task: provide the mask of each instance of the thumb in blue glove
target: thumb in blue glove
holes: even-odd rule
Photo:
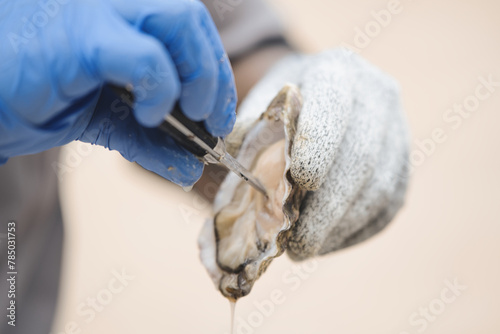
[[[0,17],[4,18],[0,30],[0,35],[24,37],[9,46],[8,42],[0,55],[0,69],[3,74],[0,78],[0,163],[12,156],[35,153],[78,139],[119,151],[126,159],[137,162],[145,168],[181,185],[190,185],[201,176],[203,166],[196,158],[175,144],[172,139],[155,129],[178,100],[187,116],[198,121],[204,120],[207,128],[213,135],[225,136],[233,127],[236,96],[232,72],[216,29],[205,7],[199,1],[166,0],[146,0],[139,4],[123,1],[76,0],[64,4],[59,3],[44,25],[36,26],[35,35],[23,36],[27,24],[39,17],[45,5],[54,1],[25,0],[6,3],[0,10]],[[131,87],[136,97],[133,113],[119,112],[122,101],[111,89],[104,87],[105,83]]]

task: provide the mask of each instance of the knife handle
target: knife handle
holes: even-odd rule
[[[178,102],[177,102],[170,114],[173,117],[191,131],[194,135],[200,139],[211,148],[214,149],[219,139],[209,134],[205,127],[204,122],[196,122],[189,119],[182,111]],[[193,141],[194,139],[182,133],[167,121],[163,121],[158,128],[173,138],[180,145],[191,153],[198,157],[203,158],[208,152]]]
[[[188,118],[183,112],[178,101],[176,103],[173,110],[171,111],[171,115],[179,122],[189,129],[193,134],[199,138],[212,149],[217,145],[218,138],[211,135],[206,129],[203,121],[196,122]],[[178,130],[172,125],[165,120],[160,125],[158,129],[172,137],[178,144],[196,156],[200,158],[204,157],[208,152],[195,143],[192,138],[187,136]],[[134,98],[133,93],[126,89],[118,86],[110,85],[112,89],[117,95],[122,96],[124,93],[128,99],[133,102]]]

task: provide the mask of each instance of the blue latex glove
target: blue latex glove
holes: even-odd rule
[[[229,133],[235,120],[236,95],[232,71],[215,26],[206,8],[199,1],[179,0],[148,0],[138,1],[116,0],[17,0],[3,2],[0,6],[0,163],[4,163],[10,157],[39,152],[77,139],[117,150],[128,160],[137,162],[145,168],[181,185],[190,185],[200,177],[203,166],[195,157],[175,144],[172,139],[155,129],[178,100],[187,116],[195,120],[204,120],[207,128],[214,135],[223,136]],[[114,94],[105,83],[132,87],[136,100],[132,113],[126,100]]]

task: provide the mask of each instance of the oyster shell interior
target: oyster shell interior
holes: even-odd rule
[[[235,138],[242,138],[240,148],[237,156],[238,160],[256,176],[265,187],[268,193],[268,198],[239,179],[236,175],[228,174],[215,198],[214,207],[215,217],[206,223],[200,235],[199,242],[201,259],[212,279],[223,295],[233,301],[248,294],[255,282],[266,269],[272,259],[283,254],[287,233],[298,218],[298,210],[305,191],[295,185],[290,174],[290,154],[296,123],[302,104],[302,100],[299,89],[292,85],[286,85],[273,100],[267,109],[255,123],[245,129],[245,136],[236,129],[231,135]]]

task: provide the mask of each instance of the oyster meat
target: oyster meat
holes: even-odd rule
[[[290,155],[297,119],[302,106],[302,99],[299,89],[292,85],[286,85],[273,100],[265,112],[249,127],[245,127],[244,133],[238,133],[238,128],[230,135],[234,138],[241,138],[237,159],[257,177],[266,188],[268,198],[231,173],[224,180],[214,202],[215,217],[205,223],[199,238],[200,254],[201,259],[212,279],[223,295],[233,301],[249,293],[254,283],[266,269],[272,260],[284,252],[288,232],[298,217],[300,204],[305,194],[304,190],[294,183],[290,173]]]

